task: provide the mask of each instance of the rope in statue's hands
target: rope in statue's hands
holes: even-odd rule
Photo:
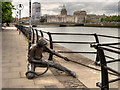
[[[46,70],[42,73],[37,73],[34,71],[27,71],[25,75],[27,76],[29,73],[32,73],[36,75],[36,76],[40,76],[44,74],[48,71],[49,67],[49,64],[47,64],[47,66]]]

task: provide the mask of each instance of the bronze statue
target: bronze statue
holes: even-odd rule
[[[38,42],[38,43],[31,47],[28,54],[28,60],[29,62],[28,67],[28,71],[33,71],[34,72],[36,67],[40,67],[41,65],[41,64],[45,66],[50,65],[48,66],[53,67],[57,69],[65,72],[69,74],[74,77],[76,77],[76,73],[71,71],[71,70],[68,69],[64,67],[59,64],[52,62],[54,61],[42,60],[42,53],[45,52],[52,53],[52,54],[64,59],[64,60],[69,61],[69,59],[68,58],[63,56],[51,49],[47,47],[47,43],[45,39],[43,38],[41,38]],[[25,76],[29,79],[31,79],[35,77],[34,73],[29,73]]]

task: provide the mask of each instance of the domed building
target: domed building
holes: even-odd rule
[[[65,6],[64,4],[61,10],[61,14],[62,16],[66,16],[67,15],[67,11]]]
[[[82,24],[88,22],[88,21],[97,23],[100,22],[101,18],[104,18],[106,16],[104,15],[88,15],[86,11],[81,11],[83,10],[78,11],[74,11],[73,15],[67,15],[67,11],[65,5],[63,5],[61,9],[60,15],[56,15],[48,16],[47,18],[47,22],[50,23],[60,23],[58,24],[62,23],[63,25],[63,23],[68,24],[72,24],[70,23],[77,24]]]

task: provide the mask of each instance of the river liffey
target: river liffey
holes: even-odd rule
[[[94,33],[98,34],[107,35],[114,36],[118,37],[120,34],[118,33],[120,33],[118,28],[112,28],[96,27],[63,27],[47,26],[39,26],[34,28],[36,28],[36,29],[50,32],[61,33],[75,33],[90,34],[94,34]],[[82,42],[95,42],[95,40],[94,36],[78,35],[74,36],[76,35],[52,35],[53,42],[54,41],[67,41]],[[63,43],[59,43],[59,45],[64,46],[64,47],[73,51],[87,52],[91,51],[90,52],[94,51],[92,52],[96,51],[95,49],[90,47],[90,44],[71,44]],[[109,38],[105,37],[100,37],[99,35],[98,39],[99,37],[99,42],[102,43],[109,43],[118,42],[118,39]],[[95,60],[96,59],[96,55],[94,54],[81,54],[84,56],[92,60]],[[116,59],[118,58],[118,55],[116,54],[105,51],[105,55],[112,57]],[[117,70],[118,70],[118,63],[111,63],[113,64],[108,64],[108,65]],[[45,37],[48,38],[47,34],[44,34]],[[106,60],[111,60],[107,58],[106,58]]]

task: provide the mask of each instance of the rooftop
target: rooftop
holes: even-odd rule
[[[96,16],[96,14],[87,14],[90,16]]]
[[[74,13],[79,12],[87,12],[85,11],[74,11]]]
[[[32,4],[41,4],[39,2],[35,2]]]
[[[62,10],[66,9],[65,5],[63,3]]]

